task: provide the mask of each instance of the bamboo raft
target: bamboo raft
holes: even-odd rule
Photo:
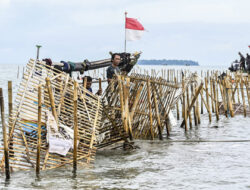
[[[26,67],[25,73],[18,90],[15,105],[9,118],[9,134],[7,146],[9,149],[9,158],[12,169],[18,169],[25,170],[32,169],[43,170],[56,168],[64,165],[78,162],[80,164],[85,165],[91,163],[94,159],[96,151],[96,138],[101,121],[102,109],[101,101],[99,97],[90,93],[83,86],[79,86],[69,75],[47,66],[41,62],[30,60]],[[65,156],[49,152],[49,145],[46,138],[47,128],[47,120],[46,112],[51,112],[55,121],[56,126],[60,132],[62,129],[61,125],[66,125],[74,132],[70,139],[74,145]],[[0,167],[4,167],[4,158],[2,158]]]

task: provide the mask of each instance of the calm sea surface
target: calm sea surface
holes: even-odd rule
[[[95,163],[92,168],[78,168],[77,177],[73,177],[71,167],[58,169],[42,172],[41,177],[37,179],[34,171],[12,173],[10,182],[5,182],[4,175],[1,174],[0,185],[1,189],[228,189],[250,189],[250,142],[233,142],[239,140],[250,140],[250,117],[237,116],[226,120],[223,115],[217,123],[214,116],[212,123],[209,123],[207,113],[201,115],[201,124],[186,133],[180,126],[180,121],[178,121],[178,125],[172,128],[171,135],[168,140],[165,136],[163,141],[156,140],[152,141],[139,140],[134,142],[141,148],[132,151],[114,150],[105,150],[97,152]],[[12,79],[13,83],[14,92],[17,91],[19,82],[22,74],[22,66],[19,67],[20,72],[19,79],[17,79],[17,71],[18,65],[0,65],[0,87],[4,89],[5,101],[5,113],[7,113],[7,81]],[[187,67],[140,66],[141,71],[154,69],[158,70],[171,68],[198,71],[216,70],[217,69],[222,70],[227,68]],[[186,142],[189,140],[201,140],[210,142]],[[211,142],[212,141],[225,141],[223,142]],[[175,142],[168,142],[171,140],[175,140]],[[2,132],[0,132],[1,137],[2,139]]]

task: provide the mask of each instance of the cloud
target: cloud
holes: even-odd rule
[[[210,63],[218,61],[226,63],[234,57],[234,53],[246,47],[250,41],[249,33],[250,11],[248,11],[250,4],[250,0],[174,0],[124,0],[120,1],[106,0],[19,0],[0,0],[0,24],[5,27],[1,30],[0,43],[0,60],[11,61],[19,60],[25,61],[33,54],[35,54],[35,45],[41,43],[43,46],[41,50],[41,56],[50,56],[56,59],[80,60],[86,58],[94,60],[108,56],[108,51],[122,51],[124,42],[124,12],[128,11],[128,17],[138,18],[148,31],[140,41],[128,43],[128,51],[140,50],[144,51],[142,57],[149,58],[169,58],[192,59],[206,63]]]
[[[44,10],[43,14],[54,15],[58,20],[61,18],[68,18],[65,20],[73,23],[71,24],[76,24],[88,26],[91,25],[118,24],[123,24],[124,18],[124,12],[128,10],[128,16],[139,18],[144,24],[160,23],[164,24],[176,22],[208,22],[219,23],[250,22],[250,13],[249,9],[250,5],[250,0],[201,0],[174,0],[176,1],[168,0],[156,0],[152,1],[146,0],[139,0],[135,1],[127,0],[113,2],[113,0],[73,0],[71,1],[65,0],[2,0],[0,2],[4,2],[13,6],[17,6],[21,9],[16,12],[11,12],[7,14],[17,14],[23,9],[28,9]]]

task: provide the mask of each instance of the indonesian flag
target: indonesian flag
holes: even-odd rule
[[[138,40],[142,37],[144,30],[144,28],[140,22],[136,19],[132,18],[128,18],[126,17],[125,29],[126,31],[126,40],[129,41],[133,41]]]

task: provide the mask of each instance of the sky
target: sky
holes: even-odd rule
[[[128,17],[137,18],[142,24],[146,30],[141,40],[133,42],[127,42],[127,52],[142,51],[141,59],[168,59],[191,60],[197,61],[202,65],[206,66],[223,65],[227,66],[236,59],[239,59],[238,52],[240,51],[244,54],[249,53],[250,37],[250,0],[118,0],[17,0],[0,0],[0,64],[9,64],[13,63],[24,64],[31,58],[36,58],[36,44],[42,45],[40,52],[40,58],[50,57],[53,61],[83,61],[85,58],[91,61],[109,58],[109,51],[116,52],[120,52],[124,51],[124,42],[125,36],[124,25],[125,20],[124,11],[128,12]]]

